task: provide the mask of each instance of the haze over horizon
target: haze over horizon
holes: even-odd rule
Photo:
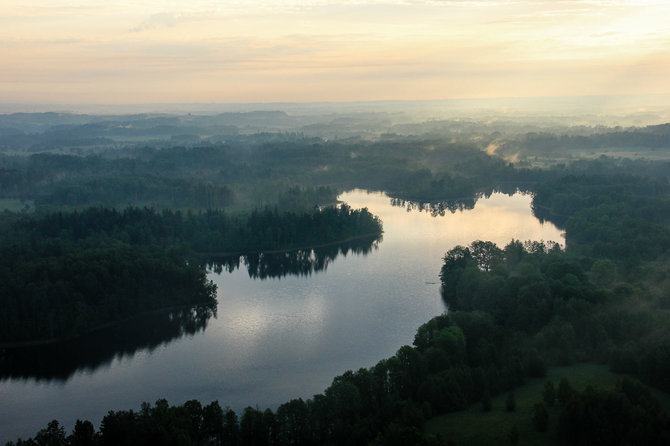
[[[385,1],[329,0],[271,2],[265,0],[248,2],[196,0],[187,4],[173,0],[105,3],[98,1],[34,0],[0,5],[0,102],[6,104],[266,103],[287,102],[426,100],[457,98],[598,97],[613,95],[670,95],[670,28],[666,27],[670,4],[663,1],[592,0]]]

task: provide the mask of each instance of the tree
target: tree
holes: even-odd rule
[[[94,444],[95,438],[95,429],[92,423],[88,420],[82,421],[78,419],[75,424],[72,434],[68,439],[70,446],[90,446]]]
[[[516,402],[514,392],[510,392],[507,397],[506,400],[506,408],[507,412],[514,412],[516,408]]]
[[[469,248],[458,245],[447,252],[443,258],[443,265],[441,269],[440,275],[443,285],[449,278],[450,274],[458,270],[463,269],[472,263],[473,259]]]
[[[448,354],[451,364],[459,364],[464,361],[466,353],[466,339],[464,334],[460,327],[453,325],[441,330],[436,341],[436,346]]]
[[[308,441],[308,413],[307,406],[301,398],[297,398],[283,404],[277,409],[276,416],[279,426],[279,440],[281,444],[292,445],[305,445]]]
[[[503,260],[503,252],[495,243],[488,241],[480,241],[473,241],[470,246],[470,250],[472,257],[476,262],[479,267],[485,271],[489,271],[498,263]]]
[[[598,259],[592,266],[590,272],[594,283],[599,286],[605,288],[611,287],[617,276],[617,267],[615,263],[609,259]]]
[[[240,422],[240,437],[242,444],[257,446],[268,445],[268,431],[265,425],[263,413],[259,409],[248,406],[244,410]]]
[[[556,398],[556,394],[554,386],[552,381],[547,381],[544,388],[543,395],[543,399],[547,406],[552,407],[555,403]]]
[[[549,415],[543,403],[536,403],[533,408],[533,416],[532,420],[535,428],[538,432],[545,432],[548,427]]]
[[[567,379],[564,377],[560,380],[557,394],[558,400],[561,405],[566,405],[573,396],[575,392]]]
[[[451,310],[462,309],[469,309],[464,307],[466,302],[461,302],[461,297],[465,294],[463,291],[463,282],[469,286],[476,285],[476,281],[479,277],[478,273],[480,272],[474,259],[473,259],[469,248],[461,246],[456,246],[447,252],[443,258],[443,264],[440,271],[441,289],[442,294],[447,304]]]
[[[223,434],[223,411],[218,401],[214,401],[203,408],[202,415],[202,429],[203,437],[211,441],[220,442]]]
[[[137,422],[137,415],[131,410],[127,411],[109,411],[107,415],[102,419],[100,426],[100,434],[103,440],[102,445],[108,445],[131,444],[135,438],[139,437]]]
[[[190,435],[192,439],[199,442],[202,430],[203,414],[203,410],[202,406],[200,402],[196,400],[189,400],[184,403],[183,407],[188,415],[189,425],[188,430]]]
[[[488,390],[486,390],[482,398],[482,410],[485,412],[490,412],[492,409],[492,401],[491,396]]]
[[[62,427],[56,419],[48,423],[46,428],[41,430],[36,434],[35,439],[36,443],[40,446],[63,446],[67,445],[66,433],[64,427]]]
[[[223,439],[223,444],[234,446],[238,445],[239,431],[239,425],[238,418],[236,414],[233,410],[227,407],[224,415],[222,439]]]
[[[512,240],[509,244],[505,246],[504,251],[504,258],[506,262],[509,267],[513,267],[517,265],[522,259],[526,254],[523,244],[518,240]]]
[[[518,428],[515,424],[510,430],[509,435],[510,444],[515,445],[517,445],[519,441],[520,434]]]

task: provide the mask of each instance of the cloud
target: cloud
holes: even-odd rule
[[[183,23],[204,20],[208,17],[204,14],[181,14],[169,12],[162,13],[159,13],[152,15],[146,20],[135,27],[130,29],[131,32],[140,32],[160,28],[172,28],[177,26],[178,24]]]
[[[70,11],[67,4],[93,4],[88,0],[38,0],[27,6],[0,6],[0,59],[4,62],[0,78],[0,96],[18,98],[22,95],[81,96],[107,100],[169,98],[180,100],[332,99],[339,96],[354,99],[568,94],[616,91],[668,91],[670,34],[667,23],[668,4],[646,0],[506,0],[302,0],[271,1],[197,0],[187,4],[174,0],[98,4],[97,9]],[[65,9],[46,12],[36,6],[50,2]]]

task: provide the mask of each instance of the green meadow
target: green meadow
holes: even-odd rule
[[[501,394],[492,399],[492,411],[484,412],[481,403],[473,404],[465,410],[437,416],[426,422],[424,428],[427,433],[438,434],[450,445],[486,446],[510,444],[510,433],[515,426],[519,432],[518,445],[560,445],[556,438],[556,428],[561,409],[557,401],[553,407],[546,407],[549,414],[549,424],[546,432],[537,432],[532,423],[533,405],[543,401],[544,387],[547,381],[552,381],[556,390],[560,381],[563,377],[567,378],[573,388],[580,391],[589,386],[611,389],[615,387],[617,381],[625,377],[634,381],[639,381],[631,376],[611,373],[606,365],[583,363],[565,367],[556,367],[548,369],[546,377],[532,380],[514,390],[516,409],[510,413],[506,409],[507,392]],[[670,395],[649,386],[650,391],[666,408],[670,406]]]

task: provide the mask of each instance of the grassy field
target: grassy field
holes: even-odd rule
[[[442,415],[429,420],[424,427],[426,432],[435,434],[439,433],[445,441],[452,441],[456,445],[510,445],[509,433],[515,425],[519,433],[519,445],[557,445],[555,432],[560,410],[558,406],[547,408],[549,413],[549,427],[546,433],[536,432],[532,423],[533,406],[541,401],[546,381],[551,379],[556,389],[561,378],[566,377],[575,389],[582,390],[589,385],[604,388],[613,388],[623,375],[614,374],[609,371],[607,366],[592,364],[579,364],[567,367],[558,367],[549,369],[546,378],[533,380],[515,390],[516,411],[507,413],[505,404],[508,393],[504,393],[492,399],[492,411],[484,412],[480,403],[471,406],[463,411]],[[670,395],[651,388],[653,394],[667,407],[670,407]]]

